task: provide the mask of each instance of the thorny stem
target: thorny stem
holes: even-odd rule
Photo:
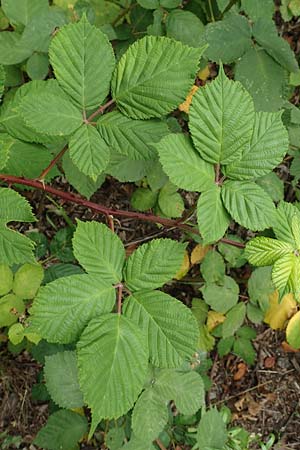
[[[108,102],[101,106],[93,113],[87,118],[87,123],[91,123],[92,119],[93,119],[99,115],[101,115],[107,108],[115,103],[115,101],[116,100],[112,99],[108,101]]]
[[[127,217],[139,220],[142,220],[160,224],[168,228],[176,227],[177,228],[192,234],[199,234],[199,231],[194,227],[184,223],[180,223],[176,220],[165,218],[151,214],[140,213],[131,211],[108,208],[103,205],[97,204],[85,199],[78,195],[59,190],[40,181],[0,173],[0,179],[9,184],[19,184],[31,187],[48,193],[56,196],[68,202],[84,206],[96,212],[107,216],[111,215],[112,216]],[[219,241],[240,248],[244,248],[244,244],[225,238],[223,238]]]
[[[55,165],[61,158],[67,150],[69,146],[65,146],[55,157],[50,163],[41,173],[38,177],[37,179],[40,181],[43,181],[47,175]]]

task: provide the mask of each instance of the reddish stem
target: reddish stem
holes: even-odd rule
[[[199,234],[199,231],[195,228],[184,223],[180,223],[176,220],[169,219],[154,215],[129,211],[108,208],[104,206],[87,200],[78,195],[56,189],[40,181],[4,174],[0,174],[0,179],[9,184],[19,184],[27,186],[43,191],[47,192],[69,202],[84,206],[96,212],[107,216],[112,215],[112,216],[127,217],[133,218],[138,220],[142,220],[160,224],[168,228],[172,228],[173,227],[178,228],[193,234]],[[226,238],[222,238],[220,241],[236,247],[243,248],[244,244]]]
[[[65,146],[55,157],[50,163],[41,173],[38,177],[37,179],[40,180],[44,180],[47,175],[50,171],[61,158],[67,150],[69,146]]]
[[[115,103],[115,101],[116,100],[112,99],[107,102],[107,103],[102,106],[101,106],[93,113],[88,117],[87,122],[90,123],[91,123],[92,120],[99,115],[101,115],[107,108]]]

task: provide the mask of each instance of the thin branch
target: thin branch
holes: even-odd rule
[[[120,12],[120,14],[115,18],[111,24],[113,26],[114,26],[125,16],[136,6],[137,6],[137,3],[132,3],[132,4],[127,7],[127,8]]]
[[[115,103],[115,101],[113,98],[106,103],[100,107],[93,113],[88,117],[86,121],[87,123],[91,123],[92,120],[99,115],[101,115],[107,108]]]
[[[61,158],[67,150],[69,146],[65,146],[55,157],[50,163],[41,173],[38,177],[37,179],[41,181],[42,180],[44,180],[47,175],[55,165]]]
[[[120,315],[122,312],[122,300],[123,288],[123,284],[121,283],[118,284],[114,287],[117,288],[117,313]]]
[[[191,234],[200,234],[198,229],[184,223],[180,223],[176,220],[165,218],[151,214],[140,213],[131,211],[108,208],[103,205],[97,204],[85,199],[78,195],[56,189],[40,181],[4,174],[0,174],[0,179],[9,184],[19,184],[31,187],[48,193],[56,196],[68,202],[84,206],[98,213],[103,214],[107,217],[108,215],[123,217],[129,217],[134,219],[157,223],[169,228],[175,227]],[[223,242],[236,247],[243,248],[244,244],[223,237],[219,242]]]
[[[230,1],[226,7],[223,11],[218,18],[218,19],[222,19],[225,14],[233,7],[235,3],[237,3],[238,0],[230,0]]]

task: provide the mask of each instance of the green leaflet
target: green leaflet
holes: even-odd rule
[[[251,264],[258,266],[262,266],[271,265],[279,258],[289,253],[293,252],[293,246],[289,243],[284,242],[262,236],[253,239],[247,243],[245,251],[245,255]]]
[[[156,146],[159,152],[160,160],[164,170],[172,182],[177,186],[183,189],[200,192],[212,188],[214,184],[214,171],[213,166],[202,159],[195,150],[189,137],[182,134],[171,134],[161,140]]]
[[[146,36],[133,44],[120,59],[113,76],[112,83],[112,94],[122,112],[133,118],[139,119],[163,116],[175,109],[185,98],[194,81],[200,55],[203,50],[190,48],[180,43],[164,37]]]
[[[39,264],[32,264],[26,263],[17,269],[14,275],[13,291],[16,295],[24,300],[32,300],[35,296],[43,280],[44,276],[44,271],[43,267]]]
[[[14,140],[9,134],[5,133],[1,133],[0,136],[0,169],[3,169],[7,163],[9,156],[10,150],[13,145],[15,141]]]
[[[96,129],[92,125],[82,124],[80,128],[74,133],[69,142],[70,156],[73,162],[82,173],[90,177],[95,182],[99,176],[107,167],[109,160],[110,152],[109,148]]]
[[[62,408],[78,408],[83,406],[83,396],[80,390],[78,379],[78,374],[76,353],[73,351],[64,351],[45,357],[45,362],[44,371],[47,389],[50,394],[53,401]]]
[[[256,111],[276,111],[281,108],[285,99],[288,95],[287,89],[288,79],[286,71],[270,56],[262,49],[256,46],[247,51],[240,60],[237,61],[235,68],[235,79],[241,82],[244,87],[245,87],[252,97],[254,102]],[[256,70],[252,70],[254,66]]]
[[[1,31],[0,36],[0,63],[4,65],[12,65],[17,64],[22,62],[30,56],[32,52],[32,50],[22,44],[21,36],[18,32]]]
[[[271,172],[267,174],[255,180],[255,181],[259,186],[263,188],[265,192],[269,195],[274,202],[278,202],[283,200],[284,196],[284,182],[275,172]]]
[[[240,15],[234,13],[230,13],[221,21],[213,22],[207,25],[205,29],[205,39],[208,45],[208,47],[205,54],[210,60],[218,62],[221,60],[224,63],[232,63],[242,56],[252,45],[251,36],[251,30],[248,22],[246,18]]]
[[[128,411],[133,405],[142,389],[147,373],[148,356],[143,333],[132,321],[122,315],[114,314],[108,314],[92,320],[85,329],[77,345],[79,374],[79,380],[85,400],[92,411],[92,423],[90,432],[91,436],[100,420],[106,418],[112,419],[120,417]]]
[[[85,270],[89,273],[99,275],[100,279],[111,284],[120,282],[122,279],[122,270],[125,259],[125,251],[121,240],[105,225],[93,221],[89,222],[83,222],[78,220],[76,230],[73,239],[73,247],[74,255]]]
[[[222,188],[222,198],[226,208],[236,222],[243,226],[252,230],[257,231],[270,227],[275,215],[275,207],[270,197],[266,194],[264,190],[254,183],[245,181],[226,181]]]
[[[212,309],[223,314],[228,312],[230,309],[236,305],[238,301],[239,291],[239,287],[235,280],[229,276],[225,276],[222,282],[209,282],[201,289],[205,302],[210,305]]]
[[[84,110],[90,110],[99,106],[105,99],[109,92],[110,82],[115,63],[115,59],[112,47],[107,38],[100,30],[90,24],[84,15],[80,22],[65,26],[54,38],[51,43],[49,51],[50,61],[54,69],[55,75],[60,85],[66,93],[70,95],[77,105]]]
[[[132,417],[132,429],[135,437],[142,440],[144,442],[151,442],[158,437],[160,433],[164,428],[168,421],[168,412],[165,398],[161,398],[156,389],[152,387],[150,387],[141,394],[134,407]]]
[[[67,449],[75,448],[79,440],[81,440],[88,430],[88,423],[86,417],[72,411],[62,409],[57,411],[50,416],[46,424],[38,433],[34,441],[37,446],[50,450]]]
[[[28,59],[26,66],[26,70],[29,77],[33,80],[42,80],[46,78],[48,74],[49,68],[49,62],[48,55],[35,53]]]
[[[279,291],[281,297],[288,292],[293,292],[299,300],[300,284],[300,262],[299,257],[292,253],[290,253],[283,256],[277,260],[274,264],[272,272],[272,280],[274,284]]]
[[[269,55],[273,58],[284,68],[291,72],[296,72],[298,69],[298,64],[295,55],[287,41],[278,35],[277,29],[274,22],[271,20],[261,18],[257,21],[256,21],[253,27],[253,35],[256,41],[260,45],[264,48]]]
[[[218,412],[216,408],[206,411],[202,416],[198,427],[197,436],[197,441],[199,448],[219,450],[223,450],[225,444],[227,440],[227,435],[226,426],[223,420],[221,413]]]
[[[31,207],[27,201],[23,197],[13,190],[6,188],[0,188],[0,263],[3,264],[12,265],[18,263],[22,263],[34,260],[33,253],[34,244],[31,240],[17,232],[9,229],[6,226],[8,222],[16,221],[23,222],[34,222],[35,218],[32,212]]]
[[[190,109],[190,117],[189,126],[193,141],[202,158],[211,163],[230,164],[235,160],[240,158],[242,154],[248,151],[254,123],[254,107],[253,102],[250,96],[245,90],[240,83],[234,82],[227,78],[221,66],[218,77],[212,82],[204,87],[199,89],[193,97],[192,103]]]
[[[204,37],[204,25],[196,15],[189,11],[185,11],[180,9],[177,9],[170,12],[167,17],[166,22],[166,35],[171,38],[175,39],[183,43],[192,47],[198,48],[202,46],[205,42]]]
[[[15,24],[20,23],[26,26],[31,19],[31,18],[36,15],[43,12],[48,12],[49,8],[48,0],[24,0],[20,2],[19,0],[2,0],[1,5],[5,15],[9,18],[11,23]]]
[[[300,221],[300,211],[293,205],[289,203],[281,201],[277,208],[275,218],[273,222],[272,227],[275,233],[277,239],[281,241],[287,242],[296,247],[298,247],[293,234],[292,225],[293,217],[296,216]]]
[[[84,328],[95,315],[103,314],[112,311],[115,301],[115,291],[113,287],[104,281],[100,280],[97,276],[88,274],[80,274],[58,279],[48,284],[40,289],[30,310],[31,317],[30,322],[31,329],[49,342],[68,343],[76,341],[80,335]]]
[[[229,178],[242,180],[245,179],[258,178],[268,173],[281,162],[288,149],[289,144],[288,133],[281,120],[282,112],[257,112],[255,116],[254,126],[249,148],[241,156],[241,160],[236,160],[231,164],[225,167],[225,173]]]
[[[160,397],[169,400],[174,400],[177,408],[182,414],[189,415],[195,414],[205,403],[205,391],[203,382],[201,376],[195,372],[182,372],[178,370],[170,370],[167,369],[160,371],[155,383],[154,388],[156,390]]]
[[[113,111],[113,112],[106,114],[98,120],[97,127],[101,135],[109,147],[124,155],[128,156],[132,160],[151,160],[156,159],[157,155],[154,146],[154,144],[160,141],[164,136],[168,134],[168,128],[166,123],[158,120],[134,120],[124,115],[117,111]]]
[[[103,183],[105,179],[105,174],[101,174],[95,182],[89,177],[80,172],[78,168],[74,164],[71,159],[68,152],[66,152],[63,158],[63,168],[66,178],[71,185],[82,195],[89,199],[94,193],[94,192],[98,190]]]
[[[199,198],[197,205],[197,218],[199,229],[205,244],[211,243],[216,241],[223,237],[230,223],[230,217],[224,207],[221,197],[221,188],[214,184],[211,189],[203,192]]]
[[[134,291],[154,289],[161,286],[174,277],[182,264],[186,245],[170,239],[156,239],[148,243],[141,245],[138,249],[133,252],[126,262],[124,276],[126,283],[130,290]]]
[[[241,0],[242,8],[251,19],[255,22],[260,18],[270,19],[271,20],[274,13],[274,4],[273,0],[264,0],[262,3],[261,0]]]
[[[40,133],[58,136],[67,136],[79,128],[83,120],[79,109],[75,107],[60,87],[56,81],[52,80],[50,81],[40,82],[36,91],[33,89],[22,99],[20,106],[20,111],[26,123],[35,130]]]
[[[191,311],[180,302],[172,297],[160,291],[152,291],[148,292],[138,292],[128,297],[124,305],[124,314],[127,317],[143,330],[145,336],[147,336],[147,344],[151,361],[155,365],[159,367],[175,368],[180,366],[184,359],[189,359],[196,350],[199,335],[197,323]]]
[[[222,325],[222,337],[225,338],[229,337],[234,335],[237,330],[241,327],[245,319],[246,311],[246,307],[245,303],[241,302],[236,305],[227,313],[225,322]]]
[[[120,181],[125,182],[129,181],[134,182],[140,180],[147,175],[147,173],[152,167],[155,160],[134,160],[118,152],[112,152],[109,164],[107,168],[107,173]]]

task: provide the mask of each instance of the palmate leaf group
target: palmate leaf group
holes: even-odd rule
[[[40,289],[30,310],[30,330],[52,343],[76,344],[77,349],[76,353],[59,354],[47,359],[45,372],[47,384],[55,402],[64,408],[70,403],[72,395],[69,391],[74,391],[78,403],[80,398],[76,382],[75,357],[78,367],[78,378],[84,401],[92,409],[92,424],[90,434],[94,432],[97,425],[104,418],[118,418],[132,408],[147,381],[148,363],[159,368],[168,368],[170,375],[196,352],[199,334],[197,322],[190,309],[171,296],[154,289],[160,287],[177,273],[182,263],[185,252],[185,245],[169,239],[158,239],[141,246],[126,260],[124,248],[120,239],[104,225],[99,223],[79,221],[73,240],[74,254],[87,273],[63,277],[49,283]],[[57,361],[61,361],[61,378],[66,381],[66,373],[70,372],[72,384],[64,395],[60,396],[61,387],[57,386],[59,376],[52,370]],[[126,291],[132,292],[125,300],[121,314],[120,308],[115,314],[116,288],[120,289],[123,278]],[[193,390],[194,404],[204,402],[200,375],[195,374],[196,379]],[[163,394],[165,409],[167,401],[179,399],[179,404],[185,402],[175,390]],[[188,402],[182,409],[188,409]],[[158,420],[158,426],[162,425],[162,421]],[[202,389],[197,392],[197,386]]]
[[[214,242],[221,238],[226,231],[231,217],[241,225],[255,231],[262,230],[271,226],[275,211],[275,207],[271,198],[255,181],[272,171],[282,160],[288,148],[288,134],[281,120],[282,113],[255,112],[253,102],[250,96],[240,83],[228,80],[221,65],[218,77],[213,82],[200,89],[194,94],[190,108],[189,126],[192,139],[174,134],[164,137],[157,145],[162,166],[174,184],[183,189],[201,192],[197,208],[197,214],[199,230],[206,243]]]

